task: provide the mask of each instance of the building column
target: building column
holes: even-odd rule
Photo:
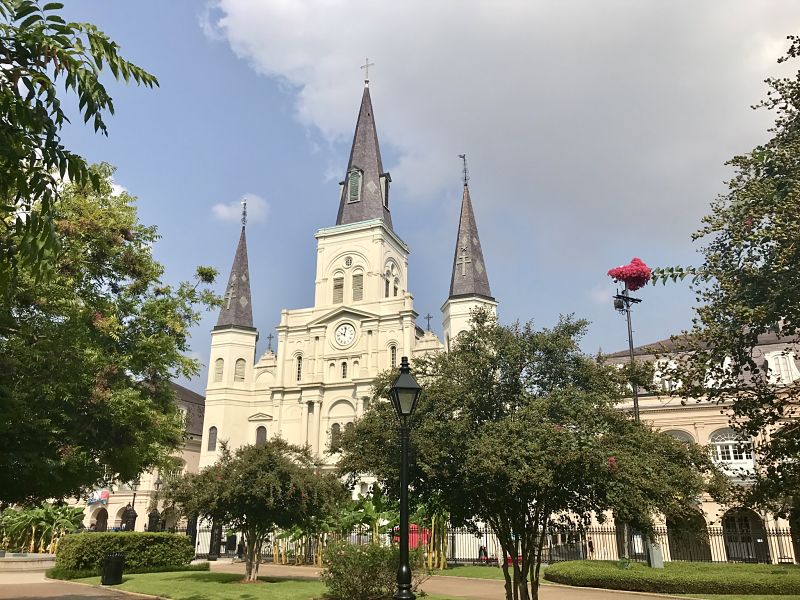
[[[315,421],[314,444],[314,450],[317,455],[321,457],[322,437],[321,423],[322,407],[322,399],[315,400]]]
[[[301,445],[303,446],[308,443],[308,404],[301,398],[300,402],[301,406]]]

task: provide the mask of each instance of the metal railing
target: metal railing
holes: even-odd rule
[[[655,541],[660,547],[665,561],[774,563],[796,563],[796,548],[800,543],[793,539],[790,529],[761,529],[757,531],[728,530],[720,527],[709,527],[700,531],[682,530],[660,527],[655,530]],[[627,528],[608,526],[597,526],[578,530],[555,530],[547,534],[543,548],[543,562],[550,563],[572,560],[617,560],[623,557],[636,562],[645,562],[647,558],[647,544],[644,535]],[[477,564],[500,565],[503,553],[496,535],[487,527],[476,531],[454,528],[447,532],[447,559],[449,564]],[[279,540],[278,547],[281,561],[293,564],[312,564],[319,552],[327,544],[342,540],[358,545],[371,544],[371,536],[362,530],[347,534],[327,534],[321,538],[311,537],[298,540]],[[212,528],[199,527],[195,535],[196,558],[205,558],[209,556],[212,537]],[[222,535],[217,553],[219,557],[233,558],[237,556],[239,537]],[[262,560],[272,562],[274,549],[273,540],[268,540],[262,549]],[[412,537],[412,545],[426,546],[428,531],[423,529],[420,534]],[[381,543],[388,545],[394,542],[392,534],[381,535]],[[174,531],[187,534],[186,528]]]

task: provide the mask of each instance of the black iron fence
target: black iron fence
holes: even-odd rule
[[[710,527],[699,531],[656,527],[654,542],[658,544],[665,561],[776,563],[795,563],[795,543],[789,529],[762,529],[758,531],[736,530]],[[598,527],[575,530],[554,531],[547,534],[543,548],[543,562],[550,563],[572,560],[617,560],[624,557],[632,561],[643,562],[647,560],[648,543],[645,536],[626,527]],[[357,531],[346,535],[336,534],[303,537],[295,539],[281,536],[268,540],[262,549],[262,560],[272,562],[276,551],[279,562],[291,564],[312,564],[327,544],[343,539],[353,544],[368,544],[373,542],[368,532]],[[490,529],[468,530],[455,528],[448,531],[446,548],[448,563],[499,565],[503,559],[503,553],[497,538]],[[223,532],[214,541],[213,529],[201,526],[193,532],[184,528],[175,531],[195,536],[196,558],[220,557],[234,558],[241,553],[239,538],[236,534]],[[429,533],[423,529],[410,539],[412,546],[427,546]],[[394,543],[392,534],[383,534],[379,543],[388,544]]]

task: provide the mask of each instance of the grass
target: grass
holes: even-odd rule
[[[495,565],[454,565],[444,570],[438,570],[434,572],[435,575],[440,576],[465,577],[471,578],[503,580],[503,570]]]
[[[719,600],[731,600],[743,598],[755,600],[757,594],[783,594],[782,600],[787,600],[790,594],[800,595],[800,567],[792,565],[686,563],[677,562],[667,563],[664,569],[651,569],[642,564],[632,563],[628,569],[621,568],[616,561],[573,561],[552,565],[546,570],[544,576],[547,581],[570,585],[634,591],[679,594],[691,594],[695,597]]]
[[[260,577],[261,584],[241,584],[242,575],[227,573],[189,572],[172,572],[168,573],[134,574],[123,576],[123,583],[112,588],[126,591],[152,595],[175,600],[315,600],[323,597],[326,589],[321,581],[272,577]],[[100,586],[99,576],[76,581]],[[428,596],[428,600],[456,600],[451,598]]]

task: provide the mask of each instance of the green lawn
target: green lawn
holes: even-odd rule
[[[134,574],[124,576],[122,584],[112,588],[178,600],[315,600],[321,598],[325,592],[325,586],[320,581],[285,578],[263,577],[258,578],[264,583],[254,584],[240,584],[242,576],[237,574],[198,572],[170,572],[168,573]],[[100,577],[75,580],[100,586]],[[428,600],[455,600],[441,597],[428,596]]]
[[[494,565],[454,565],[445,570],[438,570],[433,573],[436,575],[445,576],[464,577],[486,579],[496,579],[501,580],[504,578],[502,569]]]
[[[793,565],[687,563],[675,562],[666,564],[664,569],[651,569],[642,564],[632,563],[628,569],[622,568],[615,561],[573,561],[552,565],[545,572],[545,580],[568,585],[647,592],[691,595],[691,597],[719,600],[739,600],[743,598],[754,600],[762,593],[762,598],[771,598],[773,594],[783,594],[782,600],[788,600],[793,593],[796,598],[800,591],[800,567]]]

